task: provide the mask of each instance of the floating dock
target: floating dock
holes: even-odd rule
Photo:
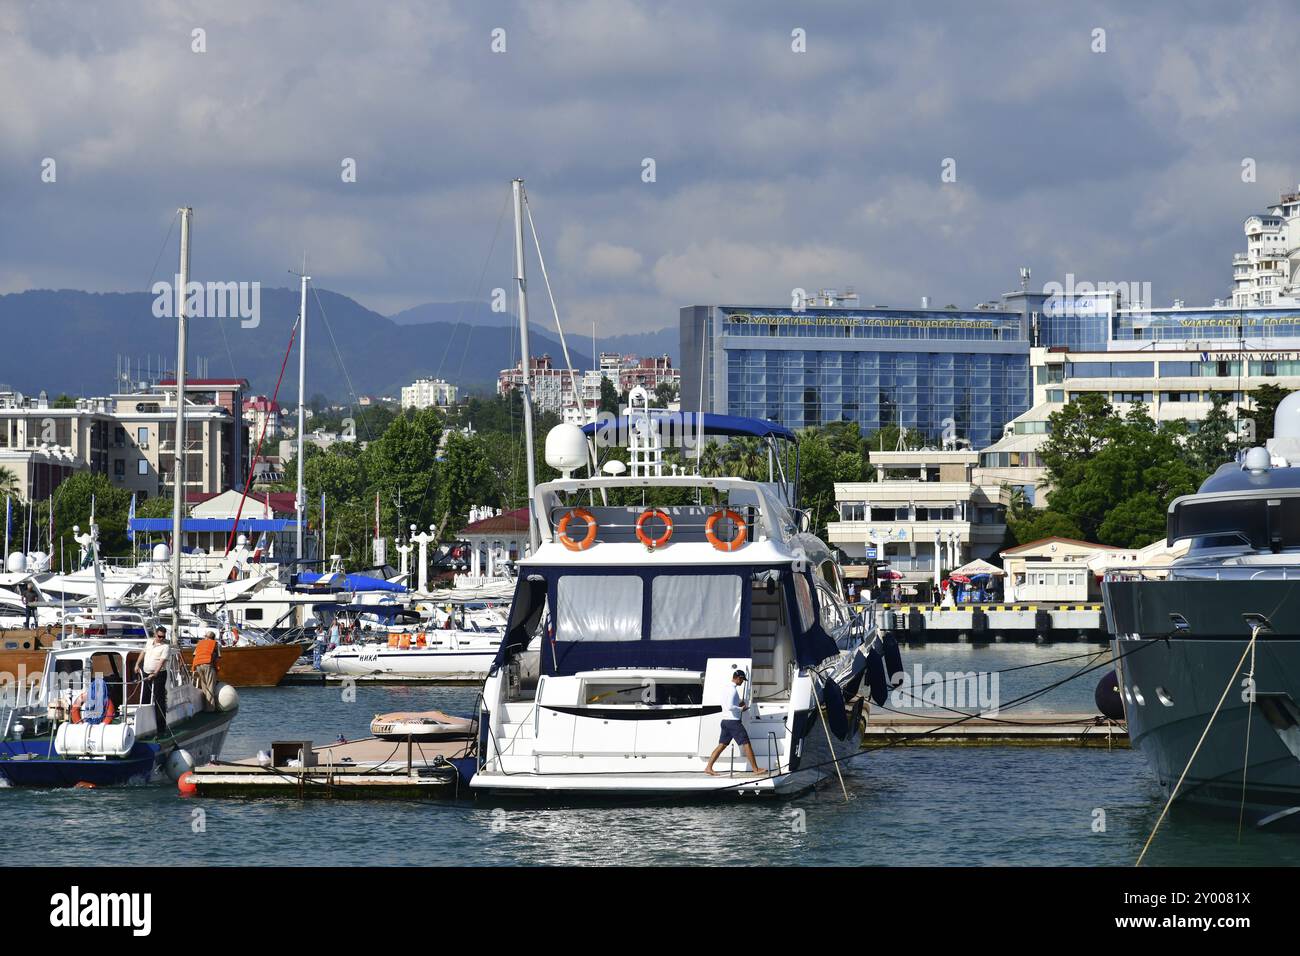
[[[330,684],[339,684],[350,681],[368,684],[389,685],[458,685],[465,686],[482,684],[483,676],[466,679],[451,678],[443,676],[418,676],[383,674],[353,675],[327,674],[314,668],[311,664],[300,663],[293,666],[280,682],[280,686],[318,686]]]
[[[945,640],[968,641],[977,643],[1004,641],[1059,641],[1070,640],[1104,642],[1108,640],[1103,604],[980,604],[948,605],[882,604],[877,606],[881,628],[890,631],[901,643]]]
[[[466,755],[472,740],[403,741],[370,737],[313,748],[311,741],[281,741],[271,744],[269,764],[255,757],[197,767],[182,779],[182,791],[196,796],[227,797],[289,796],[324,799],[454,798],[468,794],[467,784],[476,767],[476,758]]]
[[[1065,746],[1112,748],[1129,748],[1129,741],[1125,725],[1094,714],[1015,711],[966,719],[961,714],[945,711],[918,710],[906,712],[871,712],[863,736],[863,745],[869,747],[887,744],[899,746]]]

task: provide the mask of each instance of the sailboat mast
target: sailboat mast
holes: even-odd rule
[[[176,371],[176,414],[174,444],[175,457],[173,470],[174,484],[173,494],[171,583],[174,597],[170,639],[173,645],[178,644],[181,619],[181,570],[182,518],[186,477],[186,430],[184,410],[186,379],[187,328],[186,301],[190,263],[190,236],[192,213],[192,207],[184,207],[179,210],[181,219],[179,272],[176,293],[176,307],[178,326],[178,341]]]
[[[304,274],[300,275],[299,356],[298,408],[297,445],[297,479],[295,504],[296,524],[296,559],[301,560],[304,555],[304,525],[305,503],[304,472],[305,396],[305,383],[307,315],[307,284],[310,278],[305,272],[306,262],[304,256]]]
[[[531,550],[535,553],[540,543],[540,538],[536,522],[531,513],[532,501],[535,491],[535,476],[533,423],[531,401],[531,363],[529,339],[524,254],[524,241],[522,207],[523,180],[515,178],[512,182],[515,224],[515,250],[516,266],[515,277],[517,288],[521,343],[521,383],[526,446],[525,454],[530,515],[529,520],[529,534]]]

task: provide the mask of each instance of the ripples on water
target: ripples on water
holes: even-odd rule
[[[78,791],[0,790],[0,827],[6,835],[6,864],[487,865],[715,864],[988,865],[1129,865],[1136,859],[1164,801],[1138,752],[1071,748],[897,747],[859,755],[845,765],[850,801],[845,803],[837,785],[787,803],[731,803],[699,806],[591,804],[548,807],[507,803],[180,799],[170,786]],[[338,687],[246,688],[225,756],[248,756],[277,739],[333,740],[339,734],[362,736],[376,712],[434,707],[469,714],[477,691],[461,687],[360,687],[355,703],[345,703]],[[1184,810],[1167,818],[1148,858],[1154,865],[1300,864],[1300,835],[1245,833],[1238,845],[1235,822]],[[903,650],[906,667],[920,662],[926,671],[988,671],[1099,651],[1098,645],[930,645]],[[1001,698],[1004,702],[1067,676],[1091,661],[1082,658],[999,675]],[[1090,711],[1099,669],[1027,705],[1032,710]],[[1106,832],[1092,830],[1096,808],[1106,810]],[[204,811],[206,832],[193,833],[195,810]]]

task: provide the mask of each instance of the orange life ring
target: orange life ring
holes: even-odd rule
[[[562,516],[557,527],[557,534],[560,542],[568,549],[574,551],[587,550],[595,541],[598,529],[594,514],[583,508],[579,507],[571,509]],[[566,533],[571,520],[576,517],[585,521],[587,525],[586,535],[580,540],[575,540]]]
[[[706,522],[705,531],[706,538],[715,549],[726,552],[732,552],[737,550],[745,544],[747,539],[747,524],[739,513],[729,509],[724,509],[711,514]],[[718,521],[724,517],[731,520],[736,526],[737,532],[734,538],[729,541],[724,541],[715,533],[715,527]]]
[[[638,540],[648,548],[652,549],[664,546],[671,538],[674,528],[672,519],[667,513],[659,509],[651,508],[641,513],[636,522],[636,533]],[[645,523],[654,517],[663,521],[666,527],[662,537],[652,539],[644,529]]]
[[[77,697],[72,704],[70,718],[71,723],[77,724],[82,722],[82,714],[81,709],[86,697],[84,690]],[[110,698],[105,700],[102,719],[100,723],[107,724],[111,723],[115,715],[115,705]]]

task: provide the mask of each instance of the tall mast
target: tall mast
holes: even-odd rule
[[[512,180],[515,224],[515,252],[516,266],[515,277],[517,288],[521,343],[522,396],[526,445],[525,454],[529,503],[529,534],[531,550],[535,553],[540,543],[538,528],[531,512],[532,502],[535,491],[534,441],[530,383],[531,375],[524,255],[524,240],[522,210],[523,179]]]
[[[299,354],[298,411],[297,442],[297,480],[295,506],[296,520],[296,557],[299,561],[303,558],[304,544],[304,525],[305,503],[304,470],[305,394],[307,287],[310,276],[306,275],[306,259],[304,254],[304,272],[300,277]]]
[[[172,645],[178,644],[181,619],[181,574],[182,518],[186,477],[186,428],[184,410],[186,379],[187,319],[185,312],[190,262],[190,236],[192,207],[183,207],[178,211],[181,217],[180,254],[176,307],[178,326],[178,340],[176,370],[176,414],[174,444],[175,458],[173,472],[174,482],[173,501],[171,583],[173,594],[172,627],[170,637]]]

